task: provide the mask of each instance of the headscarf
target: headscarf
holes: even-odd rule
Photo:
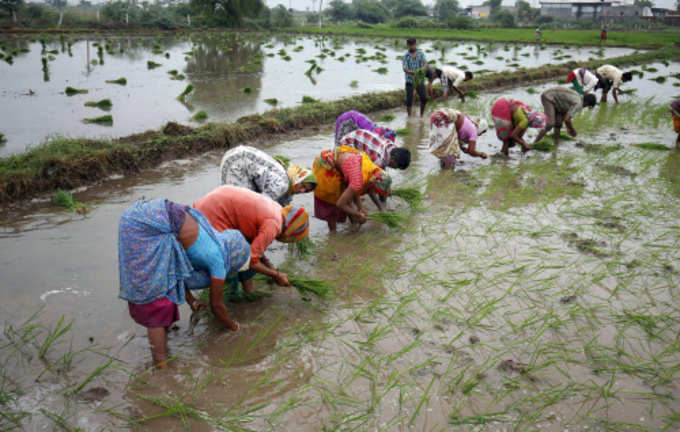
[[[282,209],[283,221],[282,231],[277,240],[286,243],[298,242],[308,236],[310,229],[308,212],[304,208],[294,207],[289,205]]]
[[[546,115],[538,111],[533,111],[528,114],[529,127],[539,129],[543,129],[546,127],[547,119]]]
[[[303,183],[312,183],[316,188],[317,182],[316,177],[312,171],[308,169],[303,168],[299,165],[290,164],[287,170],[290,179],[293,186]]]
[[[375,126],[372,132],[373,132],[380,136],[392,142],[393,143],[395,143],[396,137],[397,135],[395,131],[383,126]]]
[[[381,195],[385,196],[390,193],[392,180],[389,174],[384,171],[379,169],[374,174],[373,178],[369,182],[369,187]]]

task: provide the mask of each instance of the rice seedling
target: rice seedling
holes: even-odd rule
[[[289,244],[289,251],[297,253],[298,256],[303,257],[307,257],[313,252],[314,248],[314,244],[309,237],[307,237],[300,241],[293,243]]]
[[[125,85],[127,84],[127,80],[125,77],[121,77],[121,78],[110,80],[106,80],[106,83],[112,84]]]
[[[103,100],[95,101],[89,101],[84,104],[87,107],[94,107],[99,108],[103,110],[107,110],[111,109],[112,105],[112,103],[110,99],[101,99]]]
[[[651,143],[639,143],[631,144],[635,147],[636,147],[647,150],[664,151],[669,151],[672,149],[667,146],[659,143],[653,143],[649,142]]]
[[[176,75],[172,75],[170,79],[172,80],[176,80],[180,81],[185,79],[186,78],[184,74],[179,73]]]
[[[385,67],[381,67],[376,69],[373,71],[379,74],[384,75],[388,73],[388,69]]]
[[[303,96],[301,102],[304,104],[318,103],[320,101],[310,96]]]
[[[251,94],[253,91],[254,90],[250,87],[246,87],[242,89],[242,92],[245,94]]]
[[[176,69],[173,69],[166,72],[169,74],[175,76],[179,73],[178,72]]]
[[[181,92],[179,96],[178,94],[177,100],[182,101],[180,102],[185,102],[186,97],[192,93],[194,89],[194,88],[193,84],[188,84],[182,93]]]
[[[200,122],[204,121],[208,118],[208,114],[203,110],[200,110],[194,114],[191,118],[191,120],[198,122]]]
[[[4,134],[0,133],[0,144],[2,144],[6,143],[6,138]]]
[[[528,94],[534,94],[538,93],[538,90],[534,89],[536,88],[531,87],[530,88],[526,88],[528,89],[526,90]]]
[[[358,81],[356,80],[354,80],[350,82],[349,86],[352,88],[357,88],[358,86]]]
[[[396,134],[400,136],[406,136],[411,135],[411,130],[407,128],[401,128],[396,130]]]
[[[164,55],[166,59],[169,59],[170,57],[170,53],[168,52],[167,51]]]
[[[422,201],[423,197],[422,193],[418,189],[414,188],[399,188],[392,190],[392,195],[397,196],[401,198],[408,203],[408,205],[415,208],[419,206]]]
[[[560,78],[556,80],[557,84],[558,84],[562,85],[567,83],[566,79],[562,78]]]
[[[415,72],[414,77],[414,85],[416,88],[423,84],[425,80],[425,72],[424,68],[420,68]]]
[[[667,81],[667,77],[665,76],[657,76],[659,77],[651,78],[649,79],[652,81],[654,81],[660,84],[662,84],[666,82]]]
[[[67,323],[65,317],[62,315],[60,319],[53,329],[48,329],[44,341],[36,341],[36,346],[38,350],[38,357],[44,359],[60,338],[69,332],[74,322],[73,320]],[[73,211],[79,205],[72,198],[70,194],[64,195],[62,190],[62,194],[55,194],[55,202],[59,205]],[[69,207],[64,207],[64,205],[68,205]]]
[[[102,116],[83,119],[83,122],[87,124],[111,125],[113,124],[113,117],[110,115],[106,115]]]
[[[368,215],[367,218],[381,223],[386,225],[390,228],[394,228],[403,229],[406,219],[404,216],[397,213],[391,212],[377,212]]]
[[[291,285],[297,289],[302,296],[312,294],[320,298],[327,298],[330,292],[330,288],[326,282],[321,280],[301,277],[289,275],[288,279]]]
[[[394,114],[392,114],[388,113],[381,116],[379,120],[383,122],[388,122],[392,121],[396,118]]]
[[[79,89],[69,86],[68,85],[65,89],[65,93],[67,96],[71,96],[79,94],[87,94],[89,90],[85,89]]]
[[[48,59],[45,57],[43,57],[41,58],[42,66],[43,71],[48,70],[49,66],[48,63]]]
[[[151,70],[162,66],[162,64],[154,62],[155,61],[150,60],[148,61],[147,62],[147,69]]]
[[[278,99],[274,98],[267,98],[269,99],[265,99],[264,102],[272,106],[277,106],[278,104]]]

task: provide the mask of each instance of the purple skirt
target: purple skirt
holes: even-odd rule
[[[347,220],[347,215],[345,212],[335,205],[330,204],[315,197],[314,198],[314,216],[319,219],[329,222],[343,223]]]
[[[130,315],[136,323],[148,328],[161,328],[159,327],[169,328],[172,324],[180,319],[179,309],[177,305],[167,298],[162,298],[146,304],[140,305],[128,302],[129,311]]]

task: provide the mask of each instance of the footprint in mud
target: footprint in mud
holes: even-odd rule
[[[469,340],[470,344],[474,344],[473,345],[479,342],[480,342],[480,338],[477,336],[473,335],[469,337]]]
[[[512,359],[507,359],[500,362],[498,366],[498,369],[505,372],[512,372],[521,374],[525,374],[527,371],[527,365],[521,362],[516,361]]]
[[[79,393],[78,396],[79,399],[85,402],[98,402],[109,396],[110,392],[106,388],[100,387],[94,387]]]
[[[598,241],[591,239],[580,239],[577,233],[572,232],[570,233],[561,234],[563,239],[568,242],[569,246],[573,247],[583,253],[592,255],[599,258],[611,257],[613,254],[607,251],[599,249],[608,246],[604,241]]]
[[[605,218],[601,220],[596,221],[595,224],[602,227],[610,230],[617,231],[622,233],[626,231],[625,227],[621,222],[621,217],[611,216]]]
[[[613,174],[631,178],[631,179],[636,178],[637,174],[623,167],[615,165],[607,165],[599,163],[595,165],[606,171]]]

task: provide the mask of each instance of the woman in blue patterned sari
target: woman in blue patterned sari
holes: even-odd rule
[[[127,209],[121,217],[119,228],[119,254],[120,298],[127,301],[129,312],[134,321],[147,328],[154,365],[159,368],[167,368],[167,332],[170,326],[179,319],[179,306],[186,301],[194,311],[206,306],[192,296],[190,289],[210,288],[210,306],[215,317],[230,330],[237,331],[239,327],[237,322],[230,317],[222,298],[224,281],[228,274],[246,270],[250,261],[250,246],[240,232],[235,230],[215,231],[204,216],[198,210],[166,200],[142,200]]]

